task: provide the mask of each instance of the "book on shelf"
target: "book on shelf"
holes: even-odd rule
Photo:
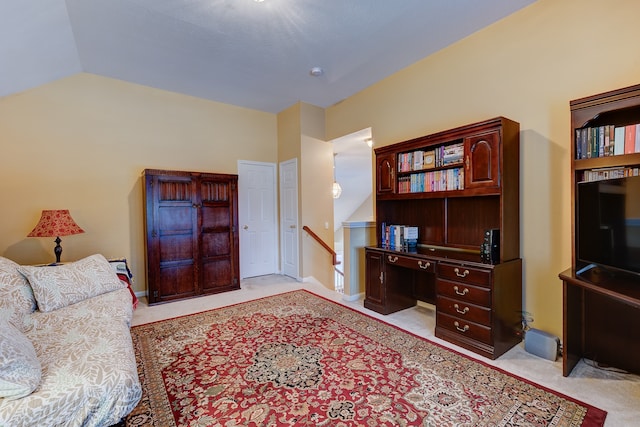
[[[620,155],[624,154],[624,146],[625,132],[625,128],[623,127],[617,127],[615,128],[614,151],[614,155]]]
[[[575,155],[576,159],[583,159],[635,153],[640,153],[640,123],[622,126],[608,125],[593,127],[580,128],[575,130]]]
[[[424,152],[420,150],[413,152],[413,163],[412,161],[413,166],[413,170],[420,170],[423,168],[424,160],[423,162],[424,156]]]
[[[624,154],[630,154],[635,152],[635,145],[636,129],[636,125],[629,125],[625,127],[625,131]]]
[[[423,168],[426,169],[430,169],[435,167],[435,152],[434,150],[430,150],[423,153]]]

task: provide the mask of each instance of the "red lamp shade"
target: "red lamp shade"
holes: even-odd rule
[[[62,250],[59,236],[65,236],[84,233],[84,230],[79,227],[72,218],[68,210],[43,210],[39,221],[35,228],[26,237],[56,237],[56,246],[54,250],[56,257],[56,263],[60,263],[60,257]]]

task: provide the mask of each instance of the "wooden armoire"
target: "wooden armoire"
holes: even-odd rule
[[[146,276],[149,305],[233,290],[240,288],[239,271],[237,194],[237,175],[225,174],[145,169],[143,173],[144,185],[144,200]]]

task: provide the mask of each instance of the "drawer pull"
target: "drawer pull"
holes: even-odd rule
[[[457,276],[463,278],[467,276],[470,273],[469,270],[465,269],[463,273],[460,273],[458,268],[455,268],[454,271]]]
[[[459,295],[463,296],[469,293],[469,289],[465,287],[463,291],[459,291],[459,290],[458,286],[454,286],[454,288],[453,288],[456,294]]]
[[[466,307],[462,310],[461,311],[458,304],[454,304],[454,307],[456,311],[457,312],[464,315],[468,313],[470,309],[468,308],[470,307]]]
[[[429,262],[423,263],[422,260],[419,260],[418,262],[418,266],[422,269],[428,269],[431,265],[431,263]]]
[[[390,262],[394,262],[398,261],[398,257],[396,256],[394,256],[388,255],[387,258],[389,261]]]
[[[461,328],[459,322],[455,320],[454,325],[458,331],[463,332],[467,332],[469,329],[469,325],[465,325],[465,326]]]

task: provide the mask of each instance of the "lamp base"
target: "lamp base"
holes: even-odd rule
[[[61,242],[59,235],[55,240],[56,245],[54,249],[54,251],[56,258],[56,264],[60,263],[61,254],[62,252],[62,248],[60,244]]]

